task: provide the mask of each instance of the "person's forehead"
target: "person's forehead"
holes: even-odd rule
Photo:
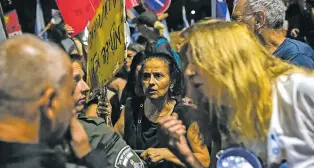
[[[146,61],[145,64],[144,68],[144,72],[151,71],[168,71],[168,64],[165,60],[158,58],[153,58],[151,59]]]
[[[136,54],[136,52],[132,50],[127,50],[127,54]]]
[[[82,67],[79,63],[75,62],[73,62],[72,65],[73,76],[78,75],[82,75],[83,77],[84,73]]]

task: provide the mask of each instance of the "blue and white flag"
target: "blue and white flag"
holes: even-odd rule
[[[40,0],[37,0],[36,9],[36,15],[35,30],[35,34],[37,35],[44,30],[46,25],[45,24],[42,8],[40,2]],[[40,37],[44,39],[48,39],[48,36],[46,31],[44,34],[40,36]]]
[[[131,37],[133,44],[134,42],[135,44],[138,39],[140,35],[141,37],[141,33],[140,32],[136,27],[133,33],[132,33]]]
[[[227,0],[212,0],[212,5],[216,6],[215,11],[215,16],[213,16],[213,17],[223,20],[228,21],[232,20],[230,18],[230,14],[228,9],[228,5],[226,1]]]
[[[167,23],[166,20],[162,20],[162,22],[164,26],[162,27],[164,27],[163,36],[168,39],[169,43],[171,39],[170,36],[168,29]]]
[[[185,6],[182,6],[182,15],[184,23],[184,28],[188,28],[190,26],[188,20],[187,19]]]
[[[130,39],[131,41],[129,42],[134,43],[136,42],[138,38],[141,34],[137,28],[136,29],[136,24],[132,23],[132,19],[140,15],[139,14],[134,8],[130,8],[132,9],[128,9],[127,12],[128,18],[131,18],[128,21],[128,28],[129,30],[127,31],[130,31],[130,28],[134,28],[134,32],[131,34],[130,32]]]

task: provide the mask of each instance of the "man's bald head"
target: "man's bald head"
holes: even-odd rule
[[[71,64],[69,59],[65,52],[55,45],[44,41],[32,35],[27,34],[25,35],[19,36],[5,41],[0,44],[0,109],[3,113],[3,110],[7,112],[15,113],[5,108],[7,103],[17,102],[18,103],[38,99],[43,93],[44,89],[50,88],[54,88],[58,89],[61,81],[67,77],[71,77]],[[16,109],[17,114],[21,110]],[[12,106],[11,110],[15,111]]]

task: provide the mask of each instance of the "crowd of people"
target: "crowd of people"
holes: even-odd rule
[[[314,67],[314,52],[310,45],[298,40],[287,37],[287,32],[284,28],[285,14],[288,6],[281,0],[239,0],[235,2],[231,22],[209,18],[205,18],[180,32],[176,49],[171,48],[170,43],[162,34],[163,30],[156,14],[150,11],[144,12],[133,20],[141,34],[138,43],[129,44],[124,64],[120,72],[103,88],[90,88],[86,82],[88,44],[82,43],[79,37],[72,37],[73,29],[68,25],[64,26],[65,32],[74,43],[67,52],[63,50],[57,45],[43,40],[31,34],[17,36],[0,43],[0,168],[63,168],[68,167],[111,168],[170,168],[179,167],[202,168],[208,167],[215,168],[260,168],[264,167],[275,168],[285,167],[294,168],[314,168]]]

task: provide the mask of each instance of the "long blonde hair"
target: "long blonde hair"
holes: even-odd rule
[[[254,139],[265,139],[269,127],[272,110],[272,100],[271,96],[272,82],[280,75],[303,70],[278,59],[273,56],[262,46],[253,33],[250,32],[248,28],[240,23],[217,21],[219,22],[212,23],[195,28],[191,34],[189,40],[189,45],[191,49],[193,61],[210,84],[208,94],[210,100],[214,100],[220,105],[227,105],[231,110],[231,119],[229,125],[236,130],[244,137]]]

